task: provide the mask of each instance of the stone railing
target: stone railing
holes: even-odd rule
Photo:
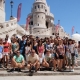
[[[46,32],[49,32],[50,31],[51,33],[52,27],[51,27],[47,29],[42,30],[44,31],[39,31],[33,34],[35,35],[38,34],[36,35],[41,35],[45,34],[46,36]]]
[[[14,33],[16,32],[16,28],[17,20],[15,17],[13,20],[10,20],[3,23],[0,23],[0,37],[4,38],[6,34],[9,34],[10,36]]]
[[[54,15],[51,13],[46,13],[46,16],[50,16],[54,18]]]
[[[17,24],[17,19],[15,18],[12,20],[10,20],[3,23],[0,23],[0,29],[7,28],[12,26],[16,24]]]
[[[3,23],[0,23],[0,37],[4,38],[6,34],[9,34],[10,38],[13,34],[17,34],[21,36],[25,34],[28,35],[29,35],[29,32],[28,32],[21,27],[21,26],[17,24],[17,20],[18,19],[14,18],[11,20],[7,21]]]

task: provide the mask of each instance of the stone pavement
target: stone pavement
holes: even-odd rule
[[[68,71],[70,70],[63,71],[65,72],[61,72],[47,71],[40,71],[33,73],[31,73],[27,70],[22,70],[22,72],[16,72],[18,71],[12,72],[8,72],[5,70],[0,70],[0,76],[47,76],[45,75],[49,76],[54,75],[52,76],[65,75],[80,75],[80,67],[78,67],[76,68],[75,66],[75,71],[73,72]]]
[[[80,76],[76,75],[74,76],[40,76],[42,77],[38,76],[13,76],[15,77],[11,76],[5,77],[0,77],[0,80],[80,80]]]

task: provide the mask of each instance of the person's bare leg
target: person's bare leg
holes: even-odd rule
[[[3,57],[3,69],[5,65],[5,54]]]
[[[47,67],[48,69],[49,65],[47,62],[43,62],[42,65],[43,67]]]
[[[32,65],[28,64],[27,67],[29,70],[30,71],[31,70],[31,66]]]
[[[54,58],[53,63],[54,71],[56,71],[56,60]]]
[[[40,64],[39,61],[36,65],[36,71],[40,68]]]
[[[6,55],[6,67],[8,67],[9,61],[9,57],[10,56]]]

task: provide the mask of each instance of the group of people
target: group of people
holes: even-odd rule
[[[14,71],[17,67],[20,72],[22,68],[23,70],[25,67],[29,69],[29,71],[34,70],[36,72],[42,68],[51,69],[49,70],[58,71],[62,71],[66,69],[69,69],[70,71],[74,71],[74,66],[78,67],[77,59],[79,55],[80,51],[80,42],[77,43],[75,40],[69,39],[67,37],[62,39],[58,36],[57,35],[54,39],[52,36],[43,38],[37,37],[39,36],[35,37],[31,35],[29,36],[30,35],[25,36],[27,35],[22,36],[22,39],[19,38],[15,35],[12,36],[10,40],[9,35],[6,35],[5,39],[0,38],[0,67],[1,67],[5,68],[4,67],[8,68],[8,65],[10,65],[11,69],[10,71]]]

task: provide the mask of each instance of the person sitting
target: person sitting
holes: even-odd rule
[[[32,69],[33,71],[37,72],[37,71],[40,67],[39,56],[36,54],[35,49],[34,51],[32,48],[31,53],[28,57],[27,61],[28,61],[27,67],[31,73]]]
[[[44,67],[49,68],[49,70],[51,70],[50,66],[51,68],[53,64],[51,64],[52,60],[51,62],[52,58],[51,60],[51,54],[50,50],[47,50],[46,54],[45,55],[44,60],[42,64]]]
[[[10,70],[11,72],[15,70],[15,68],[18,68],[18,71],[21,72],[21,69],[24,68],[25,63],[24,58],[20,53],[20,51],[17,51],[15,56],[13,57],[12,61],[12,65],[13,69]]]

